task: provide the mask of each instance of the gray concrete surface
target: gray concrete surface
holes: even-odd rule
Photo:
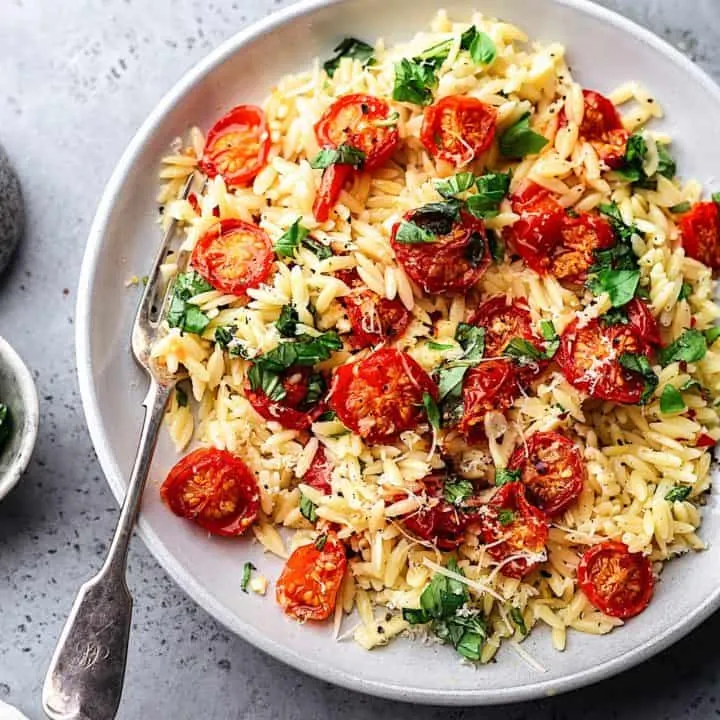
[[[39,700],[42,679],[58,633],[78,584],[99,566],[117,513],[89,442],[78,395],[73,356],[73,315],[75,288],[88,227],[103,186],[127,141],[163,93],[195,62],[234,31],[289,2],[265,0],[0,0],[0,135],[22,178],[29,213],[27,235],[10,273],[0,277],[0,330],[28,360],[37,378],[43,419],[40,438],[28,475],[0,506],[0,699],[17,705],[33,720],[42,718]],[[311,679],[274,661],[224,630],[177,589],[138,540],[130,553],[130,583],[137,601],[126,688],[120,719],[199,720],[346,718],[385,720],[408,716],[416,720],[476,718],[519,720],[711,718],[720,715],[720,616],[715,616],[685,640],[645,665],[594,687],[537,703],[480,710],[420,708],[364,697]],[[617,9],[669,39],[720,80],[720,0],[604,0],[603,5]],[[698,145],[718,138],[698,138]]]

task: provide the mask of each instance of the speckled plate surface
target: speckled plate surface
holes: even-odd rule
[[[548,634],[536,630],[523,646],[547,671],[542,673],[526,665],[508,648],[501,649],[496,663],[478,668],[461,666],[450,649],[402,640],[369,654],[350,642],[335,643],[328,625],[299,625],[284,618],[271,599],[241,593],[239,587],[243,563],[249,559],[273,580],[280,571],[280,561],[263,555],[259,546],[247,540],[208,539],[204,532],[173,516],[159,503],[158,484],[177,458],[164,436],[159,443],[139,523],[140,534],[162,565],[200,605],[235,632],[276,657],[315,676],[360,691],[403,700],[440,704],[485,704],[527,700],[579,687],[631,667],[677,640],[714,611],[720,603],[720,521],[715,494],[705,511],[702,534],[711,549],[668,564],[649,609],[605,638],[571,633],[565,653],[553,652]],[[436,0],[312,0],[300,3],[235,36],[188,73],[162,101],[141,128],[120,161],[97,210],[83,265],[77,306],[77,357],[81,391],[90,433],[115,497],[122,498],[137,444],[145,382],[129,353],[129,332],[138,295],[123,286],[128,276],[145,274],[160,235],[155,204],[157,167],[169,143],[194,123],[206,128],[225,109],[238,102],[259,102],[281,75],[307,67],[314,56],[327,56],[342,36],[384,37],[390,42],[404,39],[426,24],[439,6]],[[697,67],[660,39],[621,17],[583,0],[457,0],[443,3],[453,17],[467,17],[474,8],[521,25],[535,40],[564,42],[577,80],[602,92],[633,78],[654,91],[668,114],[661,127],[675,137],[674,153],[682,172],[708,184],[720,165],[720,143],[705,143],[700,151],[696,139],[715,137],[720,108],[720,89]]]

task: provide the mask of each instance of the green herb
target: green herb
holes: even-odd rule
[[[488,218],[495,217],[499,212],[500,204],[507,194],[510,185],[511,173],[489,173],[477,178],[476,185],[479,193],[468,196],[466,200],[466,206],[469,212],[478,218]]]
[[[439,235],[445,235],[451,232],[454,224],[460,219],[460,203],[454,200],[450,200],[445,202],[429,203],[414,210],[411,215],[412,220],[403,221],[398,229],[395,238],[396,242],[407,244],[416,244],[436,242]]]
[[[533,344],[524,338],[513,337],[503,351],[503,355],[511,357],[522,364],[529,364],[540,359],[544,359],[545,353],[540,350]]]
[[[308,236],[302,240],[302,246],[306,248],[315,254],[319,260],[324,260],[333,256],[333,252],[331,248],[319,241]]]
[[[421,60],[411,60],[404,58],[395,64],[395,76],[392,97],[395,101],[409,102],[423,106],[431,104],[433,100],[432,90],[436,87],[438,82],[435,63]]]
[[[309,522],[314,523],[317,519],[317,507],[308,497],[301,493],[300,498],[299,507],[301,515],[306,518]]]
[[[670,155],[664,145],[658,143],[657,148],[659,157],[658,174],[659,174],[669,179],[673,179],[676,174],[677,169],[675,161]]]
[[[692,490],[692,486],[675,486],[668,491],[664,498],[667,502],[681,502],[687,499]]]
[[[329,77],[333,77],[335,72],[339,66],[341,58],[346,57],[356,59],[361,63],[362,67],[366,67],[375,64],[373,56],[374,48],[362,41],[352,37],[345,37],[332,51],[336,54],[322,65]]]
[[[591,268],[591,272],[598,272],[604,270],[621,270],[636,271],[638,267],[638,260],[632,246],[633,237],[640,234],[638,228],[634,225],[627,225],[624,221],[617,205],[613,203],[599,205],[599,211],[607,217],[613,229],[617,242],[615,246],[594,252],[595,263]],[[640,290],[636,288],[636,294],[640,295]],[[592,277],[589,282],[593,281]]]
[[[720,192],[716,192],[711,195],[711,198],[715,203],[720,205]]]
[[[499,487],[509,483],[519,481],[521,477],[521,469],[511,470],[507,468],[497,467],[495,473],[495,485]]]
[[[466,362],[471,363],[476,363],[480,361],[484,354],[485,342],[484,344],[485,332],[485,328],[472,325],[460,321],[456,329],[455,339],[456,339],[464,351],[462,359]]]
[[[427,414],[428,420],[433,428],[438,429],[440,428],[440,414],[438,406],[433,397],[428,392],[424,392],[422,398],[423,405]]]
[[[397,124],[400,117],[399,113],[397,111],[393,111],[385,118],[372,121],[372,125],[375,127],[391,127]]]
[[[327,388],[324,377],[319,372],[313,372],[308,378],[306,394],[299,407],[300,411],[308,410],[314,406],[325,396]]]
[[[670,414],[680,412],[685,410],[686,406],[680,391],[672,385],[666,385],[663,389],[660,400],[660,409],[663,414]]]
[[[503,526],[507,526],[513,523],[515,519],[515,514],[513,510],[503,508],[499,510],[498,515],[498,519],[499,523]]]
[[[271,401],[278,402],[285,398],[287,394],[282,384],[280,377],[278,373],[264,368],[261,365],[253,364],[248,371],[248,380],[253,391],[262,391]]]
[[[333,351],[340,350],[344,346],[336,331],[329,331],[315,337],[304,335],[298,336],[296,340],[283,342],[272,350],[255,358],[254,364],[268,370],[279,373],[295,365],[304,366],[311,366],[330,358]]]
[[[300,218],[298,218],[280,237],[275,243],[274,249],[277,255],[281,257],[293,257],[295,251],[306,237],[309,233],[309,230],[300,224]]]
[[[669,208],[670,212],[676,214],[680,214],[688,212],[691,208],[690,202],[686,201],[673,206]]]
[[[466,31],[463,35],[461,47],[468,51],[474,63],[487,66],[493,63],[497,56],[497,50],[494,41],[485,33],[476,29],[474,25],[470,30],[475,30],[471,35],[470,31]],[[469,42],[465,39],[468,35]]]
[[[708,348],[711,347],[720,336],[720,326],[715,326],[703,331],[704,336],[705,336]]]
[[[229,328],[223,327],[217,327],[215,330],[214,339],[217,344],[223,349],[227,349],[227,348],[234,338],[233,333]]]
[[[545,356],[547,359],[551,359],[555,356],[560,344],[560,337],[559,337],[552,321],[545,320],[541,320],[541,333],[546,342]]]
[[[494,231],[490,229],[486,230],[488,243],[491,255],[493,259],[496,263],[502,263],[505,257],[505,245],[500,235]]]
[[[471,497],[474,493],[474,487],[471,481],[463,478],[448,478],[445,482],[443,491],[444,499],[448,502],[457,506],[461,506],[465,500]]]
[[[533,155],[538,153],[547,145],[548,141],[545,137],[533,131],[530,127],[530,112],[523,115],[517,122],[510,127],[500,136],[499,143],[500,154],[505,157],[517,159],[521,159],[527,155]]]
[[[279,318],[275,323],[275,325],[281,336],[290,338],[295,337],[297,325],[299,321],[297,310],[291,305],[289,304],[282,307]]]
[[[413,222],[404,220],[399,226],[395,236],[395,241],[404,244],[415,244],[434,243],[438,239],[436,235],[425,230]]]
[[[467,191],[475,185],[475,175],[471,172],[463,172],[452,176],[444,180],[440,181],[436,184],[436,190],[442,196],[447,199],[454,198],[458,195]]]
[[[512,607],[509,612],[510,617],[522,635],[527,635],[528,632],[522,613],[519,608]]]
[[[180,387],[176,385],[175,392],[175,396],[178,407],[186,407],[188,404],[188,397],[186,392]]]
[[[330,410],[324,412],[317,418],[317,422],[327,422],[335,420],[337,416],[335,412]]]
[[[486,254],[486,246],[485,239],[482,233],[478,232],[472,232],[471,234],[464,252],[464,256],[470,263],[473,267],[477,267],[485,260]]]
[[[638,374],[643,378],[644,384],[644,389],[638,404],[643,404],[647,403],[657,387],[659,381],[646,356],[640,354],[628,353],[623,353],[620,357],[619,363],[622,367]]]
[[[438,372],[438,388],[440,400],[444,400],[451,396],[459,396],[461,392],[463,379],[465,374],[470,367],[468,363],[462,363],[458,365],[454,365],[442,368]]]
[[[323,533],[316,538],[314,542],[314,546],[318,551],[322,552],[327,542],[328,537],[326,533]]]
[[[190,298],[213,289],[199,274],[194,272],[179,273],[173,286],[173,292],[168,311],[167,318],[169,327],[177,327],[184,331],[201,335],[209,323],[209,318],[196,306],[187,302]]]
[[[449,344],[439,343],[431,340],[427,341],[427,346],[431,349],[437,351],[442,351],[454,349],[455,345]]]
[[[458,653],[467,659],[476,661],[480,659],[482,647],[487,637],[487,631],[484,618],[478,609],[470,613],[456,616],[451,618],[434,622],[433,629],[436,636],[445,642],[452,644]]]
[[[629,182],[635,183],[644,188],[654,189],[657,185],[656,180],[645,173],[644,164],[648,150],[646,141],[641,133],[633,133],[628,140],[622,167],[615,172]],[[676,171],[676,165],[664,145],[656,144],[658,155],[658,174],[670,179],[674,178]]]
[[[243,592],[248,593],[248,588],[249,582],[251,578],[251,574],[256,568],[252,562],[246,562],[243,567],[243,571],[241,583],[241,588]]]
[[[367,157],[364,152],[346,143],[344,143],[335,148],[328,147],[321,149],[319,153],[310,161],[310,166],[314,169],[325,169],[331,165],[349,165],[357,168],[361,168]]]
[[[683,300],[689,298],[693,291],[693,288],[691,284],[687,282],[683,282],[677,300]]]
[[[658,359],[661,365],[664,367],[675,361],[694,362],[698,361],[704,358],[707,351],[707,341],[705,335],[700,331],[693,329],[689,329],[684,331],[682,335],[669,345],[663,348],[658,351]]]
[[[598,210],[607,217],[611,224],[613,229],[620,239],[627,242],[631,241],[634,235],[638,235],[641,233],[636,226],[626,224],[616,203],[612,202],[598,205]]]
[[[12,431],[13,422],[11,413],[7,405],[0,403],[0,452],[9,441]]]
[[[625,270],[603,269],[588,280],[587,287],[596,295],[607,293],[613,307],[620,307],[628,303],[635,295],[640,279],[640,270]]]
[[[679,390],[683,392],[695,389],[699,389],[702,393],[705,390],[699,381],[693,378],[689,378],[687,381],[680,386]]]

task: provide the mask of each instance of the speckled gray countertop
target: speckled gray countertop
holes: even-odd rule
[[[0,278],[0,334],[10,340],[34,370],[41,400],[42,423],[38,445],[27,476],[0,505],[0,699],[16,705],[33,720],[41,720],[40,697],[41,684],[56,638],[79,584],[99,567],[118,511],[103,478],[88,437],[79,398],[74,365],[73,320],[75,289],[88,228],[105,181],[133,133],[164,92],[193,64],[238,29],[289,2],[269,0],[0,0],[0,136],[22,178],[28,210],[27,237],[10,273]],[[644,665],[594,687],[532,704],[480,710],[421,708],[369,698],[316,681],[278,663],[227,632],[179,591],[137,539],[131,548],[129,581],[137,603],[121,719],[200,720],[351,718],[381,720],[408,716],[416,720],[476,718],[515,720],[712,718],[720,715],[720,615],[715,616],[682,642]],[[603,0],[602,4],[622,12],[670,40],[720,80],[720,0]]]

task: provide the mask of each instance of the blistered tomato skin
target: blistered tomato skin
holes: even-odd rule
[[[715,270],[720,269],[720,208],[716,202],[711,201],[696,203],[690,210],[681,217],[679,222],[681,241],[687,255],[692,258],[701,262]]]

